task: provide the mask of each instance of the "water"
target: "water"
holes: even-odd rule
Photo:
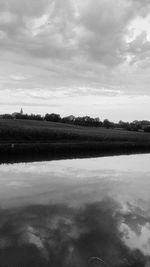
[[[73,160],[66,160],[46,162],[0,165],[0,267],[12,266],[45,267],[49,266],[60,267],[114,266],[119,267],[131,266],[134,267],[146,267],[150,266],[150,160],[150,154],[141,155],[122,156]]]

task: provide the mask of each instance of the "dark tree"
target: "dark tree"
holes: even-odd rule
[[[61,120],[61,118],[59,114],[54,114],[56,113],[49,114],[47,113],[44,118],[46,121],[60,122]]]
[[[109,121],[110,120],[106,119],[103,121],[103,127],[108,128],[113,128],[114,127],[114,123]]]

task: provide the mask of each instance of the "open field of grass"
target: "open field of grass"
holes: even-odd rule
[[[0,120],[0,143],[7,141],[7,142],[11,141],[16,142],[52,142],[63,141],[67,142],[74,141],[112,141],[116,142],[122,141],[129,142],[133,141],[138,142],[143,142],[150,141],[150,134],[142,132],[134,132],[122,130],[112,129],[85,127],[53,122],[41,121],[19,120]]]
[[[96,128],[84,127],[59,123],[40,121],[18,120],[0,120],[0,158],[19,155],[34,155],[39,156],[46,153],[52,157],[75,156],[85,155],[104,154],[114,153],[115,154],[120,154],[142,152],[150,152],[150,133],[138,132],[134,132],[122,130],[114,129]]]

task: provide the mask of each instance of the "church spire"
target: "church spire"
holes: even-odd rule
[[[20,114],[23,115],[23,109],[21,107]]]

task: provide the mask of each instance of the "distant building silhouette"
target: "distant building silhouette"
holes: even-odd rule
[[[12,113],[12,117],[15,119],[17,115],[23,115],[23,109],[21,108],[20,112],[16,112]]]
[[[74,121],[75,120],[75,116],[71,115],[64,118],[67,119],[69,121]]]

